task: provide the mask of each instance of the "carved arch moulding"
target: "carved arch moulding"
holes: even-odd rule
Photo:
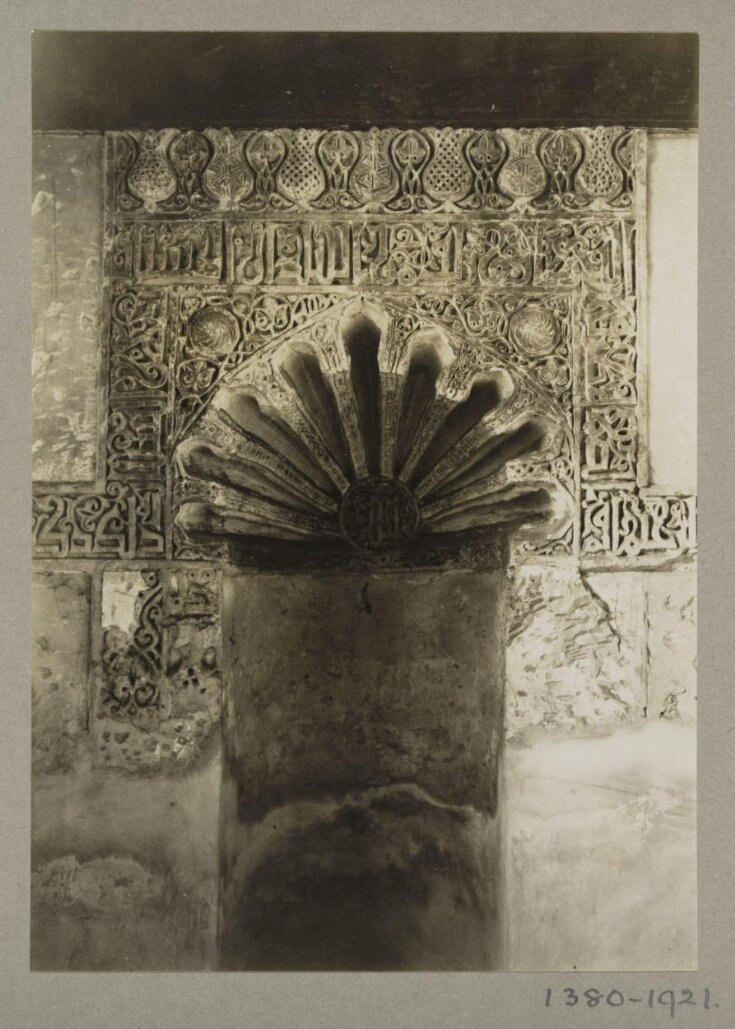
[[[264,389],[274,410],[326,454],[317,464],[338,492],[313,495],[301,515],[328,532],[358,533],[360,497],[349,492],[353,481],[372,478],[406,533],[415,519],[452,518],[446,483],[412,481],[409,499],[388,490],[401,467],[432,452],[431,421],[459,409],[455,458],[476,446],[496,499],[540,491],[553,500],[555,529],[550,540],[518,539],[514,558],[571,559],[589,567],[670,560],[694,549],[694,497],[657,493],[649,487],[645,435],[645,131],[616,127],[566,129],[280,130],[170,130],[106,134],[104,377],[107,418],[96,489],[48,485],[34,494],[34,543],[36,556],[151,562],[225,561],[228,545],[202,532],[203,511],[243,501],[229,477],[246,474],[217,464],[217,434],[233,433],[250,447],[249,471],[239,485],[251,496],[257,476],[274,520],[285,469],[298,476],[298,465],[248,443],[243,404]],[[459,463],[450,472],[466,503],[480,502],[477,483]],[[331,430],[317,402],[331,395],[341,439],[325,440]],[[372,365],[353,361],[350,341],[360,337],[375,351]],[[289,409],[294,375],[313,406]],[[371,374],[379,401],[371,414],[359,398],[370,395]],[[378,419],[375,435],[364,429],[368,419]]]

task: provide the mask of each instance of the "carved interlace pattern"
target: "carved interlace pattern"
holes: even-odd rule
[[[576,498],[575,522],[548,543],[522,544],[523,553],[575,556],[588,563],[674,556],[694,547],[694,499],[654,495],[646,488],[640,390],[638,271],[642,256],[637,219],[645,199],[639,174],[645,135],[620,126],[555,130],[446,128],[345,130],[154,130],[108,134],[106,267],[110,282],[105,374],[107,413],[103,468],[94,487],[48,486],[34,496],[33,537],[36,556],[137,560],[214,558],[223,551],[194,544],[172,522],[172,510],[196,489],[179,475],[173,450],[205,414],[218,388],[265,347],[298,329],[312,330],[323,314],[339,311],[351,298],[374,295],[390,310],[395,337],[435,326],[463,340],[453,372],[459,390],[482,352],[488,352],[558,410],[567,429],[555,456],[537,464],[535,475],[551,476]]]
[[[104,632],[102,648],[102,662],[104,685],[101,700],[104,711],[114,718],[135,717],[142,709],[158,707],[160,681],[162,670],[162,605],[163,589],[161,572],[155,570],[143,572],[144,587],[135,601],[135,624],[130,640],[118,630],[109,629]]]
[[[188,623],[200,630],[217,623],[219,614],[219,575],[213,569],[169,567],[165,569],[145,568],[138,575],[139,583],[133,604],[134,624],[127,629],[109,625],[103,632],[101,658],[101,687],[99,695],[100,713],[117,721],[133,722],[150,729],[161,719],[167,706],[166,688],[196,685],[196,668],[180,669],[176,653],[181,626]],[[217,655],[206,653],[202,656],[210,671],[216,667]],[[103,593],[107,586],[106,578],[103,582]]]

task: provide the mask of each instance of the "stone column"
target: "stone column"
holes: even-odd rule
[[[222,967],[228,969],[339,970],[483,970],[503,967],[504,957],[498,793],[498,757],[502,736],[503,639],[502,634],[503,571],[495,570],[356,574],[232,575],[225,588],[226,734],[230,788],[224,792],[222,875]]]

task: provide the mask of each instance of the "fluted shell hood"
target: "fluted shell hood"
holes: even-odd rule
[[[177,525],[194,540],[224,539],[244,550],[281,543],[293,549],[320,547],[333,551],[397,552],[423,546],[446,548],[501,531],[555,531],[570,516],[563,491],[534,475],[533,468],[558,447],[560,427],[548,403],[487,347],[455,340],[436,328],[417,327],[414,319],[362,299],[318,318],[259,353],[222,383],[202,417],[176,451],[180,474],[198,487],[178,509]],[[209,313],[209,318],[232,318],[223,311]]]

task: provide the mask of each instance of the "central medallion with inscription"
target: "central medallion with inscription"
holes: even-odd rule
[[[361,549],[374,550],[383,550],[398,546],[410,539],[418,529],[420,518],[417,504],[410,490],[401,481],[380,476],[373,476],[359,481],[351,486],[342,498],[339,516],[341,530],[350,541]]]

